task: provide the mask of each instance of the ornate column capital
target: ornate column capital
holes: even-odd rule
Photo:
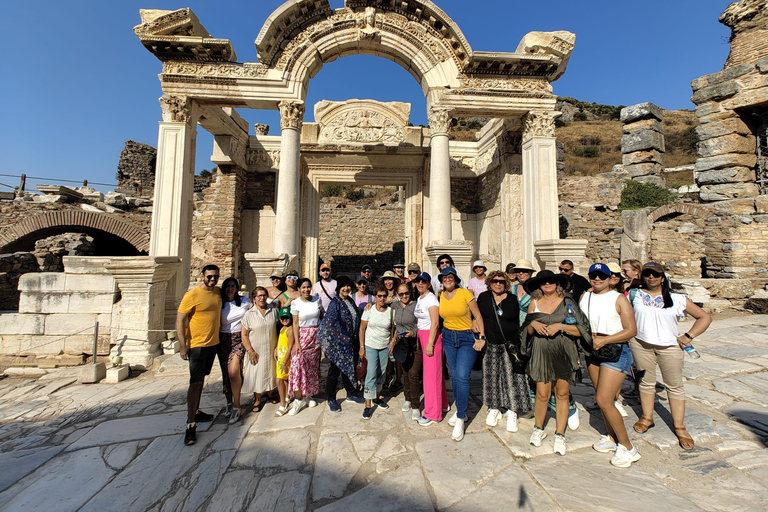
[[[305,106],[304,102],[296,101],[282,101],[277,104],[278,106],[281,118],[280,123],[282,130],[291,129],[300,130],[303,120],[303,116],[305,112]]]
[[[448,135],[450,131],[452,118],[453,110],[445,107],[432,107],[428,113],[428,122],[433,136],[438,135]]]
[[[164,122],[178,122],[189,123],[191,120],[191,101],[185,96],[180,96],[164,94],[159,100],[162,111],[162,117]]]
[[[530,111],[522,118],[523,130],[523,140],[528,140],[533,137],[555,137],[555,119],[561,115],[561,112],[551,111]]]

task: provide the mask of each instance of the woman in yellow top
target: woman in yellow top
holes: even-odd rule
[[[442,341],[450,372],[456,408],[456,413],[448,421],[453,427],[452,440],[461,441],[464,436],[464,426],[470,386],[470,375],[478,353],[482,350],[486,340],[483,320],[472,292],[459,286],[461,281],[453,267],[445,267],[437,277],[444,288],[440,297],[439,314],[443,320]],[[472,330],[474,316],[477,335]]]

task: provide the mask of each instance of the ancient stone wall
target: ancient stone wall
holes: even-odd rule
[[[654,260],[662,261],[671,274],[678,278],[702,278],[702,265],[706,259],[708,241],[705,234],[706,220],[690,214],[674,214],[654,223],[651,232],[650,254]]]
[[[247,191],[245,199],[245,208],[250,209],[258,210],[262,209],[266,206],[274,207],[276,192],[276,174],[272,173],[249,173],[247,177]]]
[[[404,263],[405,211],[403,204],[390,204],[385,206],[371,205],[372,206],[345,204],[335,198],[322,198],[320,204],[320,225],[318,245],[318,256],[324,260],[331,260],[336,275],[358,276],[362,265],[367,263],[373,265],[376,275],[380,275],[396,263]]]
[[[664,129],[662,123],[662,110],[655,105],[647,102],[621,109],[620,119],[624,124],[622,128],[624,134],[621,140],[622,165],[631,178],[641,182],[664,187],[665,183],[661,175],[664,163],[665,143]]]
[[[477,197],[478,183],[478,178],[451,178],[451,205],[460,212],[466,214],[474,214],[479,212]]]
[[[477,180],[476,204],[478,212],[488,211],[500,205],[501,184],[503,177],[503,166],[499,165],[494,169],[487,172],[480,176]]]
[[[131,140],[127,140],[118,161],[117,180],[119,189],[127,192],[131,192],[142,197],[152,197],[154,185],[157,151],[154,147]]]
[[[37,260],[34,255],[28,252],[19,252],[10,254],[0,254],[0,311],[9,311],[18,309],[20,293],[17,287],[21,275],[30,272],[37,272],[39,268]]]

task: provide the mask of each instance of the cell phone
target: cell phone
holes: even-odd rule
[[[396,334],[400,337],[405,336],[405,335],[407,331],[401,331]]]

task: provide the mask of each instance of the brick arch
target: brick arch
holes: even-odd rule
[[[652,224],[662,217],[675,213],[689,214],[697,216],[706,217],[712,215],[708,208],[696,205],[690,204],[673,203],[662,206],[652,211],[648,215],[649,224]]]
[[[90,228],[106,232],[121,238],[131,244],[140,252],[148,252],[150,237],[146,232],[136,225],[106,213],[89,212],[80,210],[64,210],[60,211],[42,213],[28,217],[0,231],[0,250],[19,239],[36,231],[53,228]]]

